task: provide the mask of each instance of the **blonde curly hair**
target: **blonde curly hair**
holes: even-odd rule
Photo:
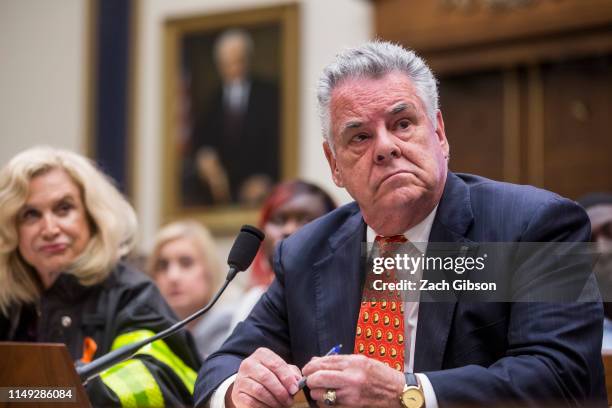
[[[88,159],[71,151],[44,146],[38,146],[25,150],[14,157],[0,170],[0,252],[0,313],[8,316],[10,305],[32,303],[40,297],[40,291],[32,266],[27,263],[19,253],[18,242],[17,216],[25,203],[29,194],[30,181],[35,177],[56,169],[61,169],[67,173],[80,190],[87,215],[92,225],[92,235],[86,247],[65,272],[74,275],[82,285],[93,285],[106,279],[121,257],[130,252],[134,248],[137,228],[137,219],[134,210],[114,185],[110,178],[105,175]]]

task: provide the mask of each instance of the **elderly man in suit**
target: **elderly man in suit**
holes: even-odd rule
[[[277,247],[274,265],[276,279],[249,316],[218,351],[207,360],[199,375],[194,397],[199,405],[249,407],[289,407],[302,375],[307,377],[307,394],[311,402],[353,407],[445,407],[455,405],[477,406],[504,403],[537,406],[547,404],[604,406],[606,399],[600,353],[602,314],[601,302],[494,302],[484,303],[463,301],[462,297],[438,302],[393,302],[370,302],[363,296],[370,286],[362,253],[363,242],[412,242],[447,243],[588,241],[589,219],[575,203],[538,188],[501,183],[470,175],[448,172],[449,149],[434,76],[422,59],[402,47],[384,42],[371,42],[340,54],[324,71],[318,94],[325,137],[323,147],[335,183],[347,190],[356,201],[308,224]],[[388,345],[365,341],[379,312],[397,330],[374,335]],[[512,282],[539,282],[528,262],[511,276]],[[344,345],[341,355],[318,358],[338,342]],[[551,270],[553,280],[566,272]]]

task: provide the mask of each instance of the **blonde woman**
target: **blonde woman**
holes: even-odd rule
[[[147,270],[158,286],[162,294],[179,318],[183,319],[206,305],[220,285],[223,276],[217,248],[211,235],[207,229],[195,221],[179,221],[164,226],[157,234],[152,254],[149,260]],[[232,313],[229,309],[217,306],[207,314],[191,323],[189,328],[193,334],[202,357],[207,356],[218,349],[227,335]]]
[[[18,154],[0,172],[0,304],[0,340],[65,343],[73,359],[88,361],[125,344],[147,337],[170,326],[176,319],[153,283],[143,274],[122,263],[121,258],[133,248],[137,222],[133,209],[108,179],[89,160],[73,152],[47,147],[35,147]],[[93,406],[127,405],[137,400],[140,406],[181,406],[192,403],[193,382],[200,363],[191,338],[183,333],[155,343],[132,358],[109,369],[87,385],[87,391]]]

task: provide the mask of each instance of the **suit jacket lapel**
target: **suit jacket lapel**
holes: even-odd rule
[[[445,350],[453,319],[456,303],[456,297],[442,301],[437,301],[427,298],[431,295],[425,291],[421,295],[421,301],[419,308],[414,363],[414,372],[422,372],[442,369]],[[449,172],[443,193],[432,228],[429,239],[429,243],[446,242],[460,242],[469,241],[464,237],[473,220],[473,215],[470,202],[469,191],[465,183],[454,174]]]
[[[329,239],[330,247],[330,252],[322,257],[314,266],[314,279],[316,295],[315,313],[317,321],[317,327],[319,354],[323,355],[332,347],[339,343],[343,345],[342,354],[352,354],[361,297],[361,289],[364,272],[364,256],[362,256],[362,244],[365,240],[365,225],[356,204],[355,211],[338,231]]]

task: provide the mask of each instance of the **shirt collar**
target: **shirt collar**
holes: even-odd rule
[[[409,242],[414,243],[426,243],[429,241],[429,237],[432,227],[435,216],[437,212],[438,205],[436,205],[432,211],[421,222],[404,232],[403,236],[404,235]],[[378,234],[369,226],[367,226],[367,242],[373,242]]]

